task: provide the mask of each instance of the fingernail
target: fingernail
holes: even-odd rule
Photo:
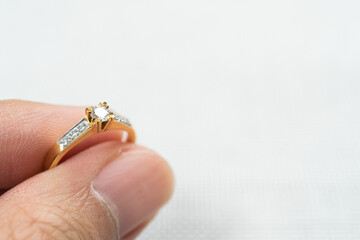
[[[115,159],[106,165],[100,172],[93,182],[93,189],[98,192],[113,210],[116,217],[119,223],[119,231],[122,236],[134,229],[154,214],[170,197],[172,190],[172,174],[167,164],[157,155],[151,151],[146,149],[138,149],[121,153],[115,157]]]

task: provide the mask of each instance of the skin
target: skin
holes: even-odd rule
[[[121,138],[121,133],[117,131],[111,131],[97,135],[82,143],[67,155],[66,161],[51,170],[43,171],[42,166],[44,158],[54,142],[76,122],[83,117],[84,108],[59,106],[15,100],[0,101],[0,235],[0,239],[135,239],[172,195],[174,182],[173,174],[168,164],[161,156],[149,149],[134,144],[122,143]]]

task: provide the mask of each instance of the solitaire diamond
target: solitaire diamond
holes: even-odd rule
[[[96,108],[95,106],[91,113],[91,116],[96,119],[101,119],[99,120],[106,121],[108,118],[109,120],[110,113],[107,108],[101,106],[97,106]]]

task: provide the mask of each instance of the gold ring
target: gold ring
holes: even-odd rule
[[[116,114],[109,110],[109,107],[106,102],[97,105],[85,109],[85,117],[68,131],[61,137],[57,141],[52,147],[49,151],[45,159],[44,166],[45,169],[50,169],[56,166],[60,161],[64,155],[80,142],[93,135],[99,133],[110,130],[121,130],[127,133],[127,142],[135,142],[135,133],[132,127],[130,122],[127,118],[120,115]]]

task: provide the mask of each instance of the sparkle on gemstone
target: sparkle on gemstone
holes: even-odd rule
[[[97,106],[99,107],[94,107],[94,108],[91,113],[91,116],[96,119],[101,119],[99,120],[106,121],[108,118],[109,120],[110,112],[104,107],[103,107]]]

